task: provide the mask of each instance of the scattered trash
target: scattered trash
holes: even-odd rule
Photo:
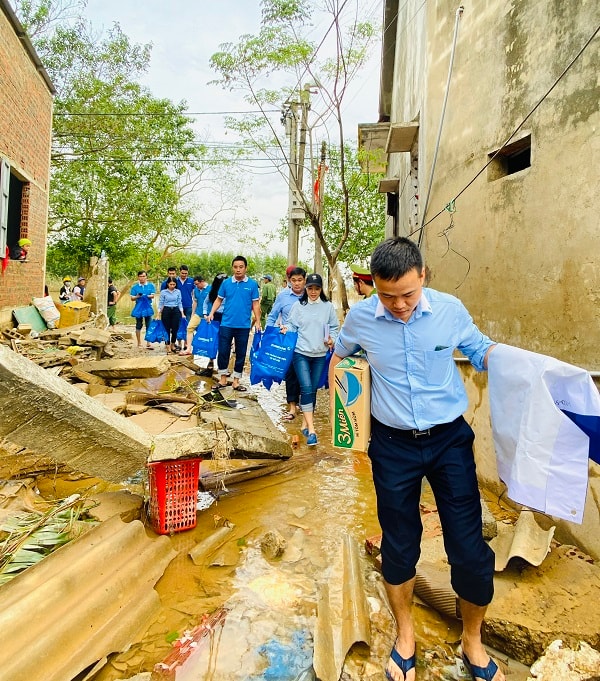
[[[269,666],[260,675],[249,677],[248,681],[314,681],[315,677],[312,665],[312,640],[308,631],[300,631],[292,633],[292,640],[288,645],[272,639],[258,648],[258,653],[268,659]]]
[[[197,501],[196,510],[200,511],[208,509],[217,499],[209,492],[200,492],[199,490],[197,497]]]

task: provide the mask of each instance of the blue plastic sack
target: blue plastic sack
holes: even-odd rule
[[[153,319],[146,330],[145,337],[145,341],[150,343],[157,342],[169,342],[169,335],[161,319]]]
[[[137,299],[135,303],[134,307],[130,315],[135,318],[140,318],[151,317],[154,315],[154,311],[151,299],[144,295],[142,297]]]
[[[276,326],[267,326],[264,331],[255,333],[250,359],[251,364],[250,381],[252,385],[261,382],[268,390],[274,382],[280,383],[285,377],[292,363],[294,350],[296,346],[298,336],[297,332],[288,331],[285,335]]]
[[[209,323],[204,319],[202,319],[192,339],[192,352],[196,355],[204,356],[210,359],[215,359],[218,352],[218,342],[219,322],[213,321]]]
[[[185,316],[182,316],[180,322],[176,337],[177,340],[183,341],[187,341],[187,334],[188,322]]]
[[[326,356],[326,360],[319,381],[317,385],[317,389],[323,388],[328,389],[329,385],[328,381],[328,377],[329,369],[331,358],[333,354],[333,349],[328,349]]]

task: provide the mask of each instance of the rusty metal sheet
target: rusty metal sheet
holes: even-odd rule
[[[124,650],[138,639],[159,611],[160,601],[154,586],[176,554],[171,548],[170,540],[166,537],[148,538],[141,521],[125,523],[115,516],[57,551],[0,588],[0,631],[7,632],[0,647],[0,662],[1,676],[12,681],[62,681],[72,678],[110,653]]]
[[[322,586],[318,594],[317,617],[314,636],[314,652],[313,665],[317,678],[323,681],[339,681],[346,655],[354,643],[363,642],[369,645],[371,641],[369,613],[363,582],[363,574],[361,569],[358,543],[348,535],[344,535],[340,549],[327,583]]]

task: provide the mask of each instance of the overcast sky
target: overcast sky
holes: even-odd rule
[[[216,77],[209,65],[209,58],[225,42],[236,42],[241,34],[258,32],[260,20],[260,0],[218,0],[214,1],[172,0],[88,0],[87,16],[98,29],[107,29],[116,21],[132,42],[153,44],[150,68],[143,82],[155,96],[168,98],[175,102],[186,101],[190,112],[212,112],[248,110],[248,105],[237,95],[207,83]],[[287,211],[287,185],[279,175],[267,166],[248,175],[249,212],[259,218],[265,233],[274,230]],[[345,126],[346,136],[356,140],[358,122],[373,122],[377,121],[380,47],[376,45],[370,62],[353,85],[346,98]],[[231,142],[232,138],[225,135],[222,115],[206,115],[195,115],[199,138],[209,136],[217,142]],[[369,0],[367,8],[375,21],[380,22],[382,17],[381,0]],[[327,29],[327,24],[316,28],[312,37],[318,43]],[[211,248],[236,249],[236,243],[217,243],[206,244]],[[284,243],[269,246],[284,254],[286,249]]]

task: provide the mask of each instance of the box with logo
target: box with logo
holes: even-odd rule
[[[363,357],[351,356],[345,358],[336,365],[334,369],[334,412],[332,420],[333,440],[334,447],[367,451],[370,435],[370,370],[368,362]]]

